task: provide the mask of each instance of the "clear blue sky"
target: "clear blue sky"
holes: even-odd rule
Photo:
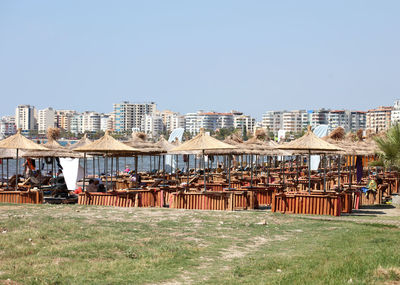
[[[156,101],[159,109],[170,109],[186,113],[200,109],[222,111],[241,110],[259,118],[264,111],[278,109],[312,109],[321,107],[359,109],[366,109],[381,105],[392,105],[395,98],[400,97],[400,1],[335,0],[323,1],[212,0],[191,1],[153,0],[131,1],[53,1],[9,1],[0,1],[0,115],[12,114],[17,104],[32,104],[40,108],[48,107],[106,112],[112,111],[112,103],[124,100],[135,102]]]

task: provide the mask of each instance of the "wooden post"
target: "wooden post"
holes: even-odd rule
[[[324,174],[323,189],[325,193],[326,191],[326,155],[325,153],[323,158],[324,162],[323,164],[324,170]]]
[[[308,184],[309,188],[308,191],[310,195],[311,189],[311,160],[310,162],[311,154],[311,150],[309,150],[308,157],[308,167],[309,181],[308,181],[309,183]]]
[[[228,189],[232,188],[231,187],[231,155],[229,155],[229,165],[228,180]]]
[[[9,160],[7,157],[6,164],[7,162],[7,167],[5,168],[7,168],[6,172],[7,178],[7,190],[9,187]]]
[[[4,159],[1,160],[2,165],[1,169],[2,173],[1,186],[2,187],[3,187],[4,181]]]
[[[17,147],[16,152],[16,178],[15,191],[19,190],[18,189],[18,180],[19,182],[18,176],[19,160],[18,153],[19,155],[19,151]]]
[[[206,192],[206,173],[204,168],[204,192]],[[205,166],[205,152],[203,149],[203,160]]]
[[[189,188],[189,177],[190,173],[189,168],[189,162],[190,156],[188,153],[187,158],[187,182],[186,189],[188,192]]]
[[[86,152],[84,152],[84,162],[83,177],[83,192],[85,192],[85,185],[86,169]]]
[[[100,176],[101,173],[100,164],[100,157],[97,157],[98,171],[98,176],[100,179],[101,174]]]
[[[253,185],[253,155],[251,155],[250,160],[251,174],[250,187],[254,186]]]
[[[340,170],[341,166],[341,156],[339,153],[338,160],[338,177],[339,175],[338,180],[338,191],[340,191],[341,183],[341,168]]]

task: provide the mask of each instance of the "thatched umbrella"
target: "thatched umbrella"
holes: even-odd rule
[[[153,155],[158,155],[167,152],[163,148],[156,143],[147,140],[147,136],[145,133],[139,132],[133,132],[130,140],[123,142],[127,145],[140,150],[140,155],[145,155],[149,156],[150,160],[150,170],[152,170],[152,161]],[[138,162],[138,158],[136,155],[135,160],[135,166],[137,172]],[[154,166],[156,162],[154,160]],[[160,163],[160,158],[159,161]]]
[[[93,142],[93,141],[88,138],[86,132],[81,139],[75,143],[70,145],[69,147],[71,150],[75,149],[79,147],[85,146]]]
[[[189,153],[192,151],[201,151],[203,155],[203,161],[205,166],[205,158],[204,158],[206,149],[207,150],[230,149],[236,149],[236,147],[232,145],[227,144],[216,139],[205,133],[204,129],[202,127],[199,134],[190,140],[177,147],[171,150],[174,152],[185,152]],[[204,191],[206,191],[206,174],[204,168]]]
[[[124,143],[129,146],[140,150],[142,154],[150,154],[148,155],[155,154],[159,154],[167,152],[159,145],[159,144],[151,142],[146,139],[146,134],[142,133],[132,133],[132,137],[129,141],[125,141]]]
[[[3,186],[4,172],[4,160],[6,160],[6,174],[7,178],[8,179],[9,175],[9,159],[16,159],[16,150],[14,149],[0,149],[0,158],[2,161],[1,172],[2,170],[2,184]],[[8,180],[7,179],[7,186],[8,186]]]
[[[100,153],[105,155],[105,160],[109,155],[116,156],[123,156],[142,152],[138,149],[136,149],[114,139],[110,134],[108,129],[103,137],[89,144],[75,148],[73,151],[80,152],[84,152],[84,177],[83,184],[85,189],[86,161],[86,154],[89,153],[96,154]],[[106,175],[106,184],[107,182],[107,173]],[[106,186],[107,188],[107,183]]]
[[[21,134],[21,129],[18,129],[17,133],[1,141],[0,142],[0,148],[9,149],[15,149],[16,151],[16,163],[17,161],[16,170],[16,183],[15,190],[17,190],[18,184],[18,179],[19,157],[19,151],[20,149],[25,150],[48,150],[43,146],[39,145],[28,139]]]
[[[309,195],[311,191],[311,167],[310,163],[311,153],[325,153],[343,151],[343,149],[339,147],[329,143],[316,136],[312,131],[310,126],[308,126],[308,130],[306,134],[302,137],[288,143],[278,146],[279,149],[286,150],[291,150],[299,153],[308,152],[308,156],[309,188]]]

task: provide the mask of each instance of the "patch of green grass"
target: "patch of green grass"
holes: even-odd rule
[[[395,225],[386,225],[372,217],[367,223],[341,220],[312,219],[301,216],[274,214],[262,211],[225,212],[172,210],[168,209],[133,209],[105,207],[87,207],[75,205],[56,206],[46,205],[0,205],[0,281],[9,279],[24,284],[80,284],[84,283],[107,284],[143,284],[169,282],[201,284],[346,284],[351,280],[352,284],[368,284],[389,281],[397,281],[400,275],[400,250],[397,244],[400,239],[400,231]]]

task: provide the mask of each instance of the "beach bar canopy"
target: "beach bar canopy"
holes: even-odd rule
[[[189,154],[193,151],[201,151],[203,155],[203,160],[204,162],[205,151],[210,150],[235,150],[237,147],[220,141],[216,139],[205,133],[204,129],[202,127],[199,134],[190,140],[178,146],[171,150],[171,153],[189,153]],[[206,174],[204,169],[204,191],[206,191]]]
[[[86,153],[97,154],[104,154],[106,158],[109,156],[123,156],[135,154],[142,152],[140,149],[133,148],[123,143],[118,141],[111,136],[108,129],[103,137],[91,143],[73,149],[73,151],[80,152],[84,152],[84,173],[86,170]],[[85,173],[84,174],[84,178],[83,185],[85,189]],[[106,177],[107,180],[107,174]]]
[[[297,139],[279,146],[276,148],[283,150],[288,150],[294,152],[292,153],[297,153],[301,154],[307,151],[308,155],[308,164],[309,183],[308,188],[309,194],[311,191],[311,167],[310,163],[311,153],[316,154],[327,153],[331,153],[343,151],[343,149],[335,145],[331,144],[316,136],[312,131],[310,126],[308,126],[307,133],[303,136]]]
[[[24,136],[21,133],[21,129],[18,129],[17,133],[1,141],[0,142],[0,148],[7,149],[15,149],[16,151],[16,181],[15,190],[19,189],[18,188],[18,177],[19,157],[19,150],[39,150],[45,151],[43,150],[48,150],[47,148],[36,143],[28,139]]]
[[[88,138],[86,132],[81,139],[75,143],[69,146],[69,149],[73,150],[79,147],[85,146],[93,142],[93,141]]]

